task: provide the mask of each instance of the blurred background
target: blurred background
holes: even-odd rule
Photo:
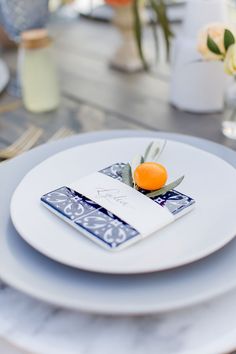
[[[146,2],[138,0],[69,0],[0,0],[0,149],[6,149],[31,127],[38,129],[35,139],[27,145],[27,149],[44,142],[76,133],[109,129],[139,129],[162,130],[194,135],[213,140],[235,148],[236,124],[229,123],[229,113],[235,112],[236,98],[236,90],[232,84],[232,79],[223,73],[222,62],[205,62],[197,50],[197,38],[199,30],[205,25],[212,22],[218,22],[235,24],[235,2],[223,0],[152,0]],[[230,85],[230,99],[225,99],[227,90]],[[135,11],[134,2],[138,5]],[[227,125],[221,126],[225,120]],[[8,156],[3,150],[3,156]]]

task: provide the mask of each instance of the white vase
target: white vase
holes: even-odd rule
[[[125,5],[123,6],[113,6],[114,12],[113,23],[121,34],[121,38],[122,42],[120,46],[116,51],[110,61],[111,66],[117,69],[127,72],[134,72],[143,69],[143,64],[140,58],[134,33],[134,16],[133,12],[132,5]],[[143,24],[145,23],[145,18],[146,18],[144,6],[140,6],[140,18]]]
[[[212,22],[227,22],[227,6],[225,0],[188,0],[185,16],[181,31],[174,41],[172,55],[172,69],[170,93],[170,102],[178,108],[184,110],[199,113],[209,113],[223,110],[224,104],[224,95],[228,81],[223,69],[223,64],[219,62],[207,62],[203,60],[197,50],[197,38],[199,30],[205,25]]]

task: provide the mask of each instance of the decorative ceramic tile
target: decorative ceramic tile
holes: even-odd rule
[[[80,230],[85,230],[87,235],[96,240],[101,242],[110,248],[116,248],[121,245],[134,238],[140,238],[139,232],[112,213],[70,188],[64,186],[43,196],[41,200],[54,210],[55,210],[63,217],[70,220],[74,226]],[[185,195],[174,190],[172,190],[159,197],[153,199],[153,201],[166,208],[174,215],[179,213],[194,203],[193,199]],[[118,180],[122,180],[122,168],[126,165],[122,163],[118,163],[100,171],[100,172]]]
[[[83,228],[97,237],[111,247],[114,248],[122,243],[126,242],[140,233],[136,230],[113,214],[109,212],[105,209],[101,208],[95,212],[80,218],[75,221],[76,224]]]
[[[83,196],[77,192],[67,187],[63,187],[56,190],[45,195],[41,199],[42,201],[56,209],[59,212],[63,214],[63,215],[71,220],[74,220],[80,217],[88,214],[95,211],[101,207],[89,199],[88,199]]]

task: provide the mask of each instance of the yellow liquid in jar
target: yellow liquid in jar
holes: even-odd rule
[[[51,50],[50,46],[45,48],[33,49],[24,49],[22,56],[20,59],[21,75],[21,79],[23,99],[26,109],[32,112],[44,112],[53,110],[57,108],[59,104],[59,93],[58,80],[55,66],[51,56]]]

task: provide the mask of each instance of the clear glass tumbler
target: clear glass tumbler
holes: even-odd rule
[[[229,87],[226,93],[225,102],[225,108],[224,117],[222,123],[222,131],[223,135],[230,139],[236,140],[236,81],[234,80]]]

